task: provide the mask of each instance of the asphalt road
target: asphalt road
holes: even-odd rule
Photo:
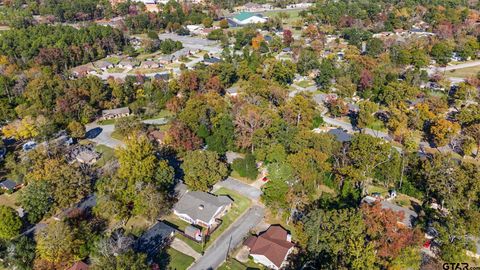
[[[202,270],[217,269],[225,260],[227,256],[227,253],[242,242],[245,236],[247,236],[250,230],[260,223],[264,215],[264,208],[256,205],[252,207],[242,216],[216,240],[214,244],[208,248],[204,255],[193,264],[189,269],[192,270]]]
[[[426,69],[428,74],[430,75],[436,72],[441,72],[450,71],[458,69],[473,67],[478,66],[480,65],[480,60],[475,60],[477,61],[471,61],[454,65],[449,65],[445,67],[434,67],[428,68]]]
[[[244,183],[231,177],[229,177],[223,181],[219,182],[215,184],[214,189],[217,189],[223,187],[234,191],[253,200],[258,200],[262,194],[261,190],[258,189],[250,185]]]

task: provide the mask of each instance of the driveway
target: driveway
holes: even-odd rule
[[[260,197],[262,193],[261,190],[258,189],[252,186],[235,179],[231,177],[229,177],[225,180],[217,183],[213,188],[213,190],[217,190],[222,187],[223,187],[236,192],[253,200],[257,201]]]
[[[125,145],[122,141],[112,138],[111,135],[115,129],[114,124],[106,125],[99,125],[96,123],[86,124],[87,136],[87,138],[91,141],[96,143],[97,144],[101,144],[109,147],[113,149],[115,149],[119,147],[123,147]],[[97,135],[93,137],[88,137],[89,132],[92,133],[96,133],[97,130],[101,132]]]
[[[101,144],[109,147],[113,149],[125,146],[124,142],[118,140],[111,137],[111,135],[115,129],[115,124],[105,125],[100,125],[95,122],[86,125],[87,134],[86,138],[97,144]],[[166,118],[159,118],[157,119],[153,119],[145,120],[141,121],[146,124],[155,125],[163,125],[170,121]]]
[[[198,260],[201,256],[201,254],[200,254],[194,250],[187,244],[181,240],[175,237],[170,245],[170,247],[174,248],[174,249],[183,253],[194,258],[196,260]]]
[[[193,264],[189,269],[192,270],[204,270],[217,269],[225,260],[229,252],[243,241],[244,237],[248,235],[249,231],[257,225],[264,218],[264,208],[260,206],[256,205],[249,209],[246,213],[234,222],[231,227],[224,232],[207,250],[204,255]]]

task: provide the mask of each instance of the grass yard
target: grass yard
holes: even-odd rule
[[[108,120],[104,120],[98,121],[99,126],[100,125],[108,125],[115,124],[116,120],[117,119],[106,119]]]
[[[116,67],[118,68],[113,68],[107,69],[107,72],[110,73],[121,73],[125,70],[121,68]]]
[[[174,215],[175,214],[169,214],[171,215],[161,218],[164,220],[173,225],[177,227],[177,229],[181,231],[185,231],[185,228],[190,225],[190,224]]]
[[[152,226],[152,222],[148,221],[148,220],[141,216],[134,216],[127,221],[126,226],[125,226],[127,231],[138,237],[151,226]]]
[[[281,13],[287,14],[288,18],[283,21],[285,23],[283,24],[288,24],[300,18],[299,14],[299,10],[289,10],[285,11],[285,10],[280,11],[276,10],[277,11],[267,11],[261,14],[265,15],[263,16],[271,17],[275,17]]]
[[[258,264],[253,263],[252,261],[248,261],[247,263],[242,263],[235,259],[231,258],[230,258],[222,264],[218,269],[219,270],[245,270],[250,269],[248,270],[261,269],[265,269],[264,267]]]
[[[121,58],[117,56],[110,56],[112,57],[108,57],[104,59],[104,60],[114,64],[116,65],[117,64],[121,61]]]
[[[161,110],[161,111],[154,115],[149,117],[142,118],[142,120],[147,120],[163,118],[169,118],[174,116],[174,113],[171,112],[167,110]]]
[[[119,131],[116,130],[111,133],[111,137],[118,140],[123,141],[124,137]]]
[[[456,77],[463,78],[472,77],[476,77],[477,75],[480,71],[480,65],[472,67],[471,67],[453,70],[454,71],[446,71],[445,75],[448,77]]]
[[[212,243],[240,216],[252,205],[251,200],[233,191],[223,188],[221,188],[214,193],[217,195],[227,195],[231,197],[234,201],[231,209],[226,214],[226,215],[221,218],[223,222],[217,230],[212,233],[210,237],[209,242],[207,242],[207,246]]]
[[[167,71],[163,68],[134,68],[127,73],[132,74],[144,74],[157,73],[163,72]]]
[[[16,209],[18,208],[18,199],[22,191],[23,190],[19,190],[11,194],[4,194],[0,195],[0,205],[2,205],[10,207]]]
[[[237,171],[233,170],[232,171],[230,175],[231,177],[241,181],[248,184],[253,183],[255,180],[256,179],[252,180],[250,179],[245,177],[241,177]]]
[[[298,87],[299,86],[303,88],[306,88],[310,86],[313,86],[314,84],[314,82],[307,80],[302,80],[302,81],[295,83]]]
[[[168,265],[168,269],[177,270],[185,270],[194,262],[194,258],[184,254],[170,247],[167,251],[170,260]]]
[[[385,131],[386,129],[384,123],[380,120],[376,119],[378,120],[376,120],[367,126],[367,128],[369,128],[373,130],[381,131]]]
[[[109,161],[113,159],[115,154],[114,149],[111,148],[104,145],[97,145],[95,148],[96,151],[100,153],[101,153],[101,158],[97,161],[97,165],[101,167],[103,166]]]
[[[203,244],[201,243],[199,243],[178,233],[177,233],[175,237],[184,242],[188,245],[194,250],[199,253],[203,253]]]

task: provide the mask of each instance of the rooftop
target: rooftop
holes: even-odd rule
[[[280,226],[276,225],[271,225],[268,230],[262,233],[258,236],[251,236],[243,243],[250,248],[250,253],[253,254],[263,255],[267,258],[278,267],[280,268],[285,258],[288,254],[290,249],[294,246],[288,239],[288,233],[285,229]]]
[[[233,200],[226,196],[217,196],[209,193],[197,191],[187,191],[178,201],[175,206],[174,210],[182,214],[186,214],[195,220],[199,220],[203,221],[208,222],[212,219],[217,212],[219,208],[233,203]]]

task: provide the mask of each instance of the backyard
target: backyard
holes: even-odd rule
[[[101,167],[103,166],[109,161],[114,158],[115,152],[114,154],[114,149],[111,148],[104,145],[100,145],[100,144],[96,146],[95,149],[97,152],[101,153],[101,158],[97,161],[97,165]]]

